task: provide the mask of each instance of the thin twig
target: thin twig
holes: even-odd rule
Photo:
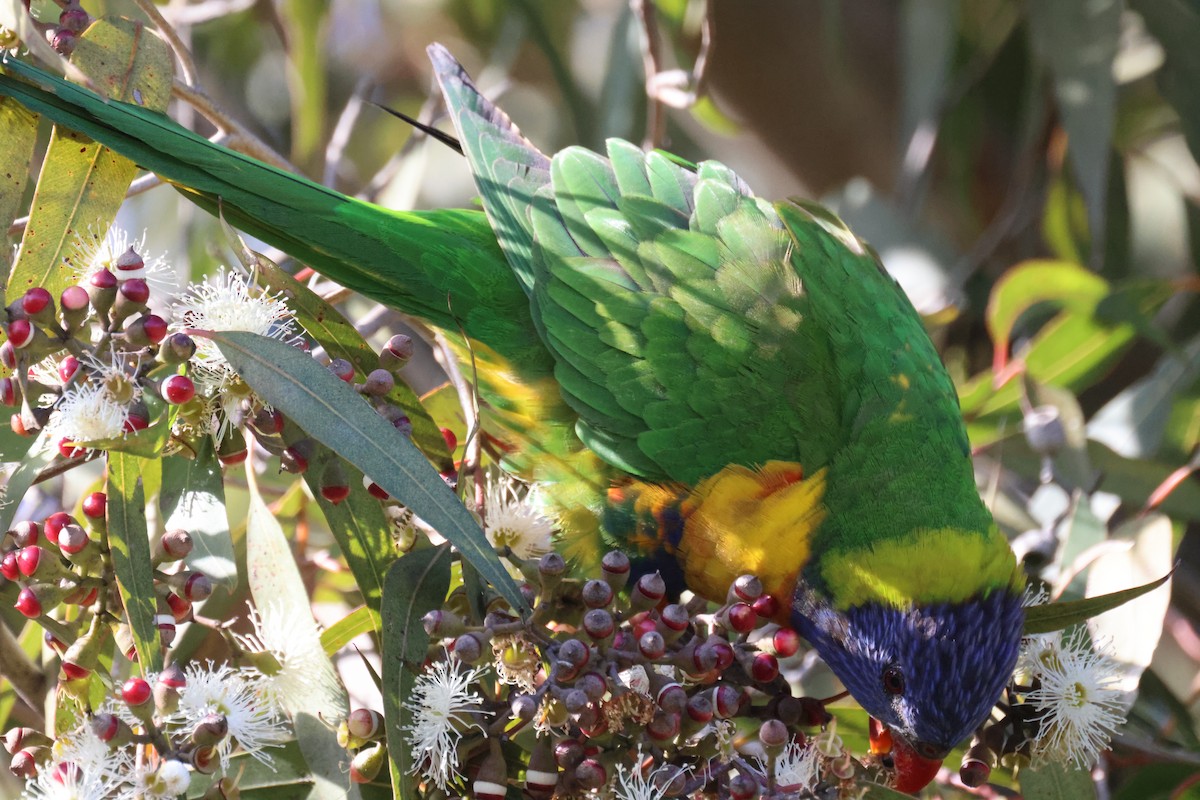
[[[179,3],[173,0],[167,7],[170,16],[176,26],[192,26],[250,9],[256,4],[257,0],[209,0],[205,2],[195,4]]]
[[[167,39],[179,62],[183,75],[185,83],[190,86],[197,86],[197,69],[189,51],[176,30],[161,13],[155,4],[149,0],[134,0],[135,4],[147,15],[162,35]]]
[[[642,58],[645,77],[646,96],[648,100],[646,130],[642,148],[649,150],[658,147],[661,143],[665,134],[665,105],[655,92],[651,91],[651,84],[659,73],[660,57],[658,38],[657,23],[652,5],[643,0],[630,0],[630,6],[640,24]]]
[[[363,106],[363,98],[374,80],[365,73],[358,81],[345,105],[331,134],[325,153],[325,167],[322,181],[326,186],[335,187],[342,156]]]
[[[0,625],[0,672],[9,682],[16,693],[32,712],[39,716],[38,725],[39,729],[44,723],[40,716],[46,693],[46,677],[27,656],[7,625]]]

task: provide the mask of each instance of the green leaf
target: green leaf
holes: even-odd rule
[[[1093,264],[1103,256],[1102,242],[1107,206],[1108,171],[1115,116],[1116,90],[1111,67],[1117,51],[1122,5],[1116,0],[1055,0],[1028,4],[1027,10],[1032,39],[1037,53],[1049,66],[1053,77],[1057,104],[1069,139],[1068,155],[1075,177],[1087,204]]]
[[[25,191],[37,141],[38,117],[12,98],[0,98],[0,139],[6,143],[0,150],[0,224],[6,228],[18,215]]]
[[[856,795],[863,800],[911,800],[912,795],[900,792],[892,788],[875,783],[860,780],[856,782],[856,786],[866,790],[860,795]]]
[[[82,74],[74,67],[48,43],[44,31],[35,26],[34,21],[21,0],[0,0],[0,28],[5,28],[16,33],[23,45],[29,49],[30,53],[43,63],[54,66],[58,69],[67,71],[68,77],[75,79],[83,78]]]
[[[378,354],[369,346],[351,323],[338,311],[271,261],[254,253],[260,283],[269,289],[282,294],[302,326],[325,350],[331,359],[342,358],[354,365],[357,372],[364,376],[380,366]],[[453,463],[440,430],[417,396],[407,384],[397,379],[395,387],[386,397],[386,401],[404,410],[413,425],[412,441],[442,471],[453,469]]]
[[[237,584],[237,568],[225,505],[224,482],[211,437],[204,437],[196,446],[194,457],[173,456],[163,459],[163,483],[159,503],[166,530],[178,528],[190,531],[194,549],[184,560],[190,569],[202,572],[215,583],[230,590]]]
[[[1024,630],[1025,635],[1048,633],[1064,629],[1110,610],[1149,592],[1162,585],[1172,576],[1168,573],[1162,577],[1149,583],[1136,587],[1082,600],[1057,602],[1043,605],[1032,606],[1027,609]]]
[[[346,751],[337,745],[335,734],[323,720],[331,723],[345,718],[348,713],[348,698],[330,661],[320,646],[320,636],[312,616],[309,597],[288,542],[279,523],[263,501],[252,472],[247,472],[249,495],[246,536],[247,581],[264,626],[286,624],[293,632],[294,657],[303,664],[307,681],[300,693],[280,692],[279,700],[292,717],[298,742],[312,773],[314,784],[309,796],[315,800],[339,800],[343,798],[358,798],[358,790],[342,767]]]
[[[147,467],[146,460],[120,453],[108,453],[107,510],[108,543],[112,556],[113,567],[137,652],[140,670],[144,674],[161,671],[163,665],[160,638],[155,619],[157,609],[153,570],[147,530],[145,501],[143,492],[142,473]]]
[[[34,442],[20,464],[9,476],[0,498],[10,502],[0,502],[0,530],[7,531],[11,526],[20,500],[30,488],[40,472],[54,460],[57,450],[50,445],[44,432]]]
[[[84,236],[103,238],[138,168],[131,161],[77,133],[56,127],[46,153],[17,262],[8,280],[7,296],[15,297],[36,286],[46,287],[54,297],[77,279],[77,271],[85,265],[75,263],[77,239]],[[104,19],[95,22],[79,36],[71,61],[84,71],[98,90],[109,96],[165,111],[172,89],[172,56],[165,42],[147,29],[142,23],[123,19]]]
[[[348,645],[353,639],[362,634],[380,630],[382,623],[380,615],[364,605],[357,608],[321,633],[321,644],[327,654],[331,656]]]
[[[323,457],[315,460],[303,476],[321,508],[343,554],[367,605],[375,614],[379,613],[384,577],[388,568],[398,555],[392,537],[391,526],[378,499],[371,496],[363,486],[360,473],[346,469],[351,494],[339,504],[330,503],[320,492],[322,468],[331,460],[338,457],[326,449]]]
[[[239,796],[245,800],[296,800],[308,797],[313,783],[298,743],[290,741],[277,748],[270,748],[271,765],[264,764],[246,753],[238,752],[232,756],[228,774],[236,777]],[[190,800],[201,798],[215,779],[212,775],[204,775],[197,771],[192,773],[192,780],[186,795]]]
[[[0,427],[0,463],[21,461],[30,450],[35,438],[31,436],[22,436],[12,431],[10,427]]]
[[[327,80],[325,35],[328,29],[326,22],[330,0],[283,0],[279,21],[286,31],[285,41],[288,56],[290,95],[292,102],[292,156],[297,163],[308,163],[314,159],[324,138],[325,124],[328,117],[327,104]]]
[[[231,365],[266,402],[280,410],[315,439],[335,451],[451,541],[516,610],[525,611],[525,606],[513,581],[473,517],[412,443],[366,404],[359,395],[306,354],[287,344],[240,331],[209,334]]]
[[[415,679],[425,660],[430,641],[420,619],[428,612],[442,607],[449,589],[452,558],[448,546],[415,550],[398,559],[389,570],[385,579],[382,611],[383,627],[382,638],[383,700],[387,743],[391,766],[393,788],[396,798],[415,798],[414,766],[404,729],[408,721],[408,712],[402,703],[412,695]]]
[[[1195,45],[1200,39],[1200,9],[1195,4],[1173,0],[1131,0],[1130,7],[1140,14],[1148,30],[1160,43],[1164,51],[1164,61],[1156,76],[1160,92],[1178,114],[1188,146],[1194,158],[1200,161],[1200,95],[1194,88],[1200,84],[1200,52]]]
[[[1076,572],[1082,565],[1076,564],[1076,560],[1106,540],[1108,532],[1104,522],[1098,518],[1092,510],[1089,495],[1077,489],[1072,495],[1072,505],[1065,538],[1062,545],[1059,562],[1067,573],[1073,573],[1070,584],[1062,590],[1061,596],[1069,600],[1081,599],[1087,596],[1086,589],[1086,581],[1082,571]],[[1128,585],[1128,580],[1121,584]]]
[[[1084,800],[1097,797],[1095,785],[1089,770],[1074,769],[1057,763],[1049,763],[1038,767],[1030,766],[1022,767],[1018,776],[1024,800]]]

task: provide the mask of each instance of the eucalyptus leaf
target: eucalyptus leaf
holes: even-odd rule
[[[156,623],[157,608],[154,575],[147,530],[145,501],[141,474],[146,467],[144,460],[126,453],[108,453],[107,514],[108,545],[111,551],[113,567],[138,656],[138,663],[143,675],[161,671],[163,664],[159,633]]]
[[[1024,631],[1025,635],[1049,633],[1067,628],[1114,608],[1149,592],[1168,581],[1172,575],[1168,574],[1149,583],[1133,588],[1075,601],[1064,601],[1029,607],[1026,611]]]
[[[382,612],[383,625],[382,646],[383,683],[382,690],[387,743],[395,798],[415,797],[414,765],[405,730],[409,713],[402,703],[412,695],[416,677],[426,657],[429,641],[421,620],[426,613],[442,607],[449,588],[452,558],[449,547],[443,546],[412,551],[394,562],[385,579]]]
[[[1018,776],[1024,800],[1086,800],[1097,797],[1096,788],[1090,772],[1057,763],[1052,762],[1043,765],[1022,767]]]
[[[159,503],[166,530],[183,529],[191,534],[194,549],[184,559],[189,568],[203,573],[215,583],[231,590],[237,584],[237,568],[225,504],[224,481],[211,437],[205,437],[196,444],[192,459],[174,455],[163,459],[163,484]]]
[[[514,583],[475,520],[415,446],[364,402],[357,393],[302,351],[280,342],[245,332],[209,333],[231,365],[265,401],[282,412],[313,437],[355,466],[451,541],[513,607],[523,612],[526,608]]]
[[[378,613],[365,606],[360,606],[337,622],[325,629],[321,635],[321,644],[326,653],[331,656],[346,646],[355,638],[360,635],[381,629],[382,621]]]

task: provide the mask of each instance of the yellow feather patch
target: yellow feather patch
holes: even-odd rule
[[[784,613],[790,610],[791,596],[798,575],[808,561],[812,536],[825,518],[826,510],[822,504],[825,487],[826,469],[804,478],[800,464],[772,460],[758,470],[732,465],[697,485],[684,504],[686,523],[677,554],[690,589],[717,602],[723,600],[731,582],[741,574],[754,574],[762,580],[767,591],[776,596]]]
[[[901,539],[886,540],[866,549],[823,554],[821,572],[837,608],[843,609],[874,601],[902,609],[916,599],[924,603],[962,601],[989,589],[1006,588],[1020,592],[1025,582],[1006,539],[994,528],[986,534],[952,529],[923,529]]]

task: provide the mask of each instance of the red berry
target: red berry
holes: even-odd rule
[[[64,676],[69,680],[76,680],[88,677],[91,673],[90,669],[81,665],[71,662],[64,661],[61,666],[61,670]]]
[[[374,497],[381,500],[387,500],[390,495],[377,484],[372,481],[368,477],[364,475],[363,482],[364,486],[369,494]]]
[[[157,344],[161,342],[166,338],[168,331],[168,327],[166,321],[154,314],[149,314],[141,317],[140,321],[145,334],[152,344]]]
[[[195,395],[195,384],[190,378],[184,375],[173,375],[162,382],[160,389],[160,393],[164,400],[174,405],[181,405],[191,400]]]
[[[17,389],[17,383],[11,378],[2,378],[0,381],[0,404],[7,406],[15,406],[18,398]]]
[[[21,589],[14,607],[23,615],[28,618],[37,618],[42,612],[42,604],[33,590],[27,587]]]
[[[205,574],[198,572],[190,574],[184,583],[182,595],[191,602],[198,602],[206,599],[211,596],[213,587],[210,579]]]
[[[31,577],[35,575],[42,564],[45,554],[42,547],[35,545],[32,545],[21,548],[17,553],[16,561],[18,569],[22,576],[27,577]]]
[[[752,606],[758,616],[769,619],[775,617],[779,610],[779,604],[773,595],[767,594],[763,594],[753,601]]]
[[[443,427],[440,431],[445,441],[448,450],[452,453],[456,450],[458,443],[457,437],[454,432],[454,431],[449,428]]]
[[[93,273],[89,278],[89,283],[92,287],[105,290],[117,288],[117,279],[113,274],[106,269],[102,269]]]
[[[82,507],[83,513],[88,517],[92,519],[103,519],[106,513],[106,507],[107,497],[105,493],[101,492],[95,492],[90,494],[83,500]]]
[[[16,351],[12,342],[6,339],[4,342],[0,342],[0,364],[10,370],[14,370],[17,365]]]
[[[343,381],[349,383],[353,381],[355,371],[353,366],[349,361],[339,358],[331,361],[328,368],[332,373]]]
[[[35,287],[26,291],[21,302],[22,308],[26,314],[32,317],[39,314],[52,304],[52,296],[44,287]]]
[[[9,323],[8,330],[8,339],[14,348],[21,349],[27,346],[33,339],[35,329],[30,321],[26,319],[16,319]]]
[[[751,666],[751,675],[756,682],[765,683],[772,681],[778,676],[779,672],[778,662],[774,655],[767,653],[759,653],[754,656]]]
[[[171,611],[172,615],[176,621],[181,623],[187,619],[191,612],[191,603],[173,592],[168,592],[165,599],[167,604]]]
[[[133,433],[140,430],[146,429],[149,425],[149,420],[140,413],[136,413],[130,412],[127,417],[122,429],[127,433]]]
[[[124,702],[131,706],[139,706],[149,701],[152,696],[152,689],[149,683],[144,679],[140,677],[131,677],[122,684],[121,691],[121,696]]]
[[[716,661],[715,668],[722,671],[731,666],[734,660],[734,652],[732,647],[726,642],[721,641],[712,643],[712,647],[716,657]]]
[[[63,291],[60,297],[60,304],[64,311],[75,312],[81,311],[87,308],[89,304],[89,297],[85,289],[81,286],[70,286]]]
[[[63,457],[70,459],[84,457],[88,449],[79,447],[71,440],[64,438],[59,440],[58,445],[58,450]]]
[[[127,300],[138,305],[143,305],[148,301],[150,293],[149,287],[145,280],[137,278],[121,281],[119,290],[121,295]]]
[[[350,487],[346,485],[333,485],[329,486],[321,486],[320,492],[323,497],[334,505],[338,505],[348,497],[350,493]]]
[[[15,581],[19,579],[20,573],[17,561],[17,551],[7,551],[0,559],[0,573],[7,579],[11,581]]]
[[[59,511],[50,515],[44,522],[43,529],[46,539],[57,546],[59,532],[68,525],[74,523],[74,519],[66,511]]]
[[[800,638],[798,634],[790,628],[781,628],[775,632],[772,642],[774,650],[779,657],[786,658],[795,655],[799,648]]]

